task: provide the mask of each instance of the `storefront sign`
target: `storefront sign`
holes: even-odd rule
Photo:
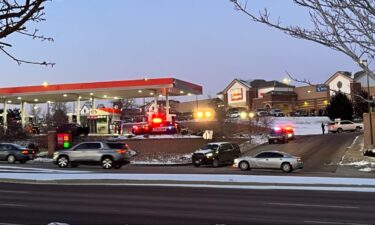
[[[316,86],[316,92],[325,92],[329,89],[328,88],[325,84],[319,84],[317,85]]]
[[[232,89],[230,90],[231,94],[231,101],[238,101],[243,99],[243,93],[242,88],[234,88],[236,89]]]

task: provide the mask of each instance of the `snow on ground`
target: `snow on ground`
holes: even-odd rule
[[[192,159],[192,153],[188,154],[175,154],[157,153],[155,154],[149,155],[145,155],[142,157],[136,157],[131,159],[130,163],[134,165],[174,165],[187,164],[191,164],[192,162],[191,157]]]
[[[327,117],[276,117],[271,121],[272,126],[290,124],[294,127],[294,131],[296,135],[303,135],[318,134],[322,134],[321,124],[322,122],[326,123],[330,121],[331,120]],[[326,133],[327,131],[327,126],[326,128]]]
[[[185,135],[175,134],[173,135],[147,135],[149,136],[139,135],[135,136],[133,135],[117,136],[109,138],[109,140],[122,140],[137,139],[135,140],[142,139],[140,140],[145,139],[185,139],[198,138],[202,138],[202,136],[190,135]]]
[[[274,185],[278,184],[287,185],[293,184],[304,185],[336,185],[375,186],[375,179],[361,178],[346,178],[324,177],[312,177],[290,176],[272,176],[250,175],[232,175],[204,174],[132,174],[108,173],[28,173],[0,173],[0,179],[17,179],[43,181],[66,180],[114,180],[150,181],[161,181],[184,182],[215,182],[219,184],[252,184],[257,183]]]

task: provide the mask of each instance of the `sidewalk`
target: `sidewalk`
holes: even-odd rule
[[[365,173],[375,178],[375,157],[369,157],[363,155],[364,147],[364,139],[363,135],[359,135],[348,148],[341,160],[338,166],[336,173],[342,175],[344,174],[353,176],[356,174],[361,176]]]

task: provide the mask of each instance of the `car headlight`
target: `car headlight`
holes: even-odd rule
[[[205,156],[208,158],[212,157],[213,155],[213,153],[207,153]]]
[[[239,159],[238,161],[237,157],[235,160],[234,158],[234,164],[238,164]]]

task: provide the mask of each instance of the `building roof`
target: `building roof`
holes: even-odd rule
[[[351,81],[349,82],[353,82],[354,81],[351,77],[351,73],[346,71],[338,71],[332,75],[325,83],[326,84],[328,84],[337,77],[341,75],[345,78],[349,80]]]
[[[97,99],[106,99],[111,100],[119,98],[139,98],[150,97],[161,94],[165,95],[168,89],[168,95],[173,96],[182,96],[191,94],[196,95],[202,94],[202,86],[173,78],[156,78],[154,79],[128,80],[112,81],[99,82],[81,83],[57,84],[53,84],[46,86],[34,86],[12,87],[0,88],[0,101],[7,101],[18,104],[22,101],[30,103],[41,103],[50,101],[55,102],[64,102],[75,101],[80,97],[83,102],[93,97]]]
[[[269,81],[268,81],[261,79],[257,79],[250,82],[250,86],[253,88],[257,88],[257,89],[261,88],[274,87],[289,87],[293,88],[296,86],[288,85],[286,84],[275,80]]]

